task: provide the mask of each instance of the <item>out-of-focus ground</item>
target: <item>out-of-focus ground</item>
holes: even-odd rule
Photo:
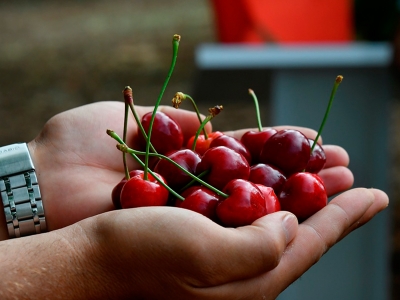
[[[171,62],[171,40],[174,33],[182,35],[177,64],[164,97],[163,104],[170,105],[170,100],[177,91],[192,94],[197,75],[194,62],[194,50],[199,43],[216,41],[212,11],[207,0],[189,1],[177,0],[89,1],[36,1],[0,2],[0,139],[2,145],[33,139],[47,120],[55,114],[80,105],[105,100],[122,101],[122,90],[127,84],[132,87],[136,105],[153,105],[157,98]],[[392,162],[391,177],[391,204],[393,208],[393,300],[399,297],[396,287],[400,286],[400,209],[398,204],[400,195],[400,101],[394,98],[390,116],[391,124],[390,157]],[[255,127],[255,117],[252,101],[245,105],[221,96],[214,100],[211,94],[207,98],[207,91],[201,91],[204,98],[196,99],[203,114],[210,105],[223,104],[227,109],[213,121],[215,130],[237,129],[243,127]],[[237,98],[248,97],[246,90]]]

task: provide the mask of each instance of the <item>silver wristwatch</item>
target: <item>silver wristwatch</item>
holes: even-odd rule
[[[46,224],[41,196],[34,166],[26,143],[19,143],[6,146],[0,148],[0,187],[1,195],[9,236],[11,238],[19,237],[41,233],[46,231]]]

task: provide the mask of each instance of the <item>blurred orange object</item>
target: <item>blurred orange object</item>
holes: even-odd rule
[[[354,40],[353,7],[353,0],[211,0],[215,14],[216,28],[219,41],[223,43],[259,43],[272,42],[281,43],[304,42],[342,42]]]

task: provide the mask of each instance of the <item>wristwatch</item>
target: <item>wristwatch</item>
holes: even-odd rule
[[[46,224],[43,206],[35,169],[26,143],[19,143],[6,146],[0,147],[0,190],[9,236],[11,238],[19,237],[46,232]]]

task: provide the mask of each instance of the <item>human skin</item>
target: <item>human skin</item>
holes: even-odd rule
[[[274,299],[291,283],[299,277],[309,268],[331,247],[351,232],[367,222],[388,205],[388,197],[384,192],[373,189],[355,189],[344,192],[335,198],[323,209],[299,225],[295,217],[289,212],[277,212],[259,219],[251,225],[237,228],[225,228],[194,212],[172,207],[148,207],[114,211],[110,197],[112,188],[123,176],[122,154],[115,148],[116,142],[105,133],[106,129],[112,129],[122,136],[124,103],[114,102],[99,102],[65,112],[49,120],[37,138],[28,144],[37,173],[43,199],[49,233],[8,240],[5,225],[0,230],[0,268],[5,271],[0,272],[0,299],[29,299],[32,295],[44,299],[207,299]],[[353,176],[347,168],[349,158],[344,148],[324,145],[328,162],[320,173],[330,196],[351,188]],[[198,127],[197,117],[192,113],[163,106],[161,110],[175,118],[182,126],[187,140]],[[128,122],[131,140],[137,130],[132,116]],[[313,138],[317,134],[311,129],[291,127],[301,130],[307,137]],[[137,107],[139,116],[151,111],[152,107]],[[242,130],[226,133],[238,138],[243,134]],[[134,160],[128,158],[130,169],[136,166]],[[0,213],[0,224],[4,224],[4,216]]]

